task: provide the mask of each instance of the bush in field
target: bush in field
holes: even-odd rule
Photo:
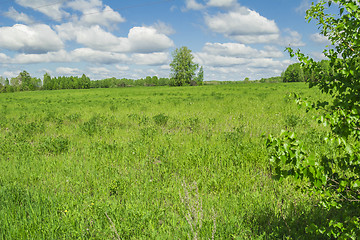
[[[329,127],[330,131],[323,141],[334,150],[331,154],[316,154],[304,148],[302,142],[297,139],[295,133],[283,131],[279,138],[268,137],[267,145],[273,149],[271,161],[276,176],[280,178],[291,177],[307,181],[308,185],[304,185],[305,189],[320,197],[319,207],[329,214],[329,221],[325,224],[315,222],[308,225],[306,231],[314,235],[321,235],[326,238],[355,239],[360,235],[360,113],[360,74],[358,60],[360,49],[359,41],[360,37],[360,8],[358,1],[346,0],[323,0],[311,6],[307,13],[307,20],[317,20],[322,34],[330,40],[333,46],[324,50],[324,54],[330,61],[330,68],[333,74],[326,74],[326,71],[322,71],[322,65],[298,51],[294,53],[292,49],[288,49],[291,56],[297,56],[305,71],[313,73],[312,79],[309,83],[310,87],[316,86],[324,93],[329,94],[332,98],[332,102],[311,102],[297,98],[298,103],[305,105],[308,110],[321,110],[322,116],[317,119],[319,123]],[[326,12],[334,3],[340,12],[337,16]]]
[[[167,124],[168,120],[169,117],[165,115],[162,112],[161,114],[155,115],[153,118],[154,122],[158,125],[161,126],[165,126]]]

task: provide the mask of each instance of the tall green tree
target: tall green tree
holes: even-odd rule
[[[171,73],[170,77],[172,80],[172,85],[177,86],[189,85],[194,79],[196,75],[196,73],[195,73],[198,68],[198,64],[194,63],[193,58],[194,60],[194,56],[192,55],[192,51],[185,46],[175,50],[172,54],[173,58],[172,62],[170,63]]]
[[[81,78],[81,84],[79,85],[82,85],[78,88],[89,89],[90,87],[90,79],[91,78],[87,77],[84,73]]]
[[[43,89],[46,90],[51,90],[52,88],[52,83],[50,74],[46,73],[45,73],[43,77]]]
[[[26,71],[25,70],[21,72],[20,73],[18,77],[20,80],[20,90],[23,91],[34,90],[34,86],[32,86],[31,82],[31,78],[30,74]]]
[[[333,151],[329,152],[314,153],[310,149],[306,149],[301,141],[297,139],[295,133],[283,131],[279,138],[274,138],[270,136],[267,142],[268,146],[273,149],[271,160],[275,175],[280,178],[291,177],[309,182],[303,185],[304,189],[319,197],[321,202],[317,205],[329,218],[325,224],[316,222],[310,224],[305,230],[318,238],[335,239],[357,239],[360,234],[360,91],[360,67],[358,63],[358,57],[360,53],[360,8],[359,1],[351,0],[321,0],[311,6],[307,13],[307,20],[317,20],[320,32],[331,41],[332,47],[324,49],[324,54],[329,60],[329,68],[298,51],[289,48],[288,50],[291,56],[296,56],[306,71],[313,73],[312,80],[308,82],[310,87],[318,87],[320,91],[331,96],[332,100],[328,102],[315,102],[307,101],[297,97],[297,101],[307,106],[307,110],[315,110],[320,116],[316,120],[331,130],[323,140]],[[332,7],[338,10],[338,14],[334,16]]]
[[[203,85],[204,79],[204,73],[203,66],[201,66],[197,75],[196,80],[197,85]]]

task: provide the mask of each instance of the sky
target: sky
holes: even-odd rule
[[[78,76],[85,74],[93,80],[113,77],[138,79],[148,76],[169,77],[172,52],[177,48],[185,46],[192,50],[194,61],[204,68],[204,77],[206,81],[214,80],[223,81],[239,81],[248,78],[254,80],[281,75],[288,65],[295,62],[284,50],[289,46],[300,49],[319,61],[323,58],[322,52],[328,41],[320,35],[315,22],[308,23],[305,19],[305,11],[311,5],[311,0],[134,0],[130,1],[112,0],[0,0],[0,76],[10,78],[16,76],[25,69],[31,76],[42,78],[45,73],[55,76]]]

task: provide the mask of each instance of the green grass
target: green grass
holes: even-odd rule
[[[279,134],[281,129],[293,129],[316,150],[321,147],[320,140],[325,130],[316,125],[303,109],[299,109],[286,95],[291,92],[296,92],[308,97],[321,98],[317,91],[300,84],[245,84],[171,88],[167,87],[104,89],[22,92],[11,94],[0,94],[0,239],[203,239],[277,239],[281,238],[310,239],[305,232],[305,227],[313,221],[326,221],[326,215],[317,213],[315,206],[317,199],[297,191],[297,184],[289,181],[279,182],[271,178],[271,174],[264,136]]]

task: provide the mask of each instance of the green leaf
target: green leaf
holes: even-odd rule
[[[280,158],[281,162],[284,164],[286,164],[287,158],[285,155],[281,155]]]
[[[360,186],[360,180],[357,180],[353,182],[352,185],[353,188],[359,188]]]
[[[355,12],[358,8],[356,4],[352,2],[349,2],[347,5],[347,9],[350,13]]]

